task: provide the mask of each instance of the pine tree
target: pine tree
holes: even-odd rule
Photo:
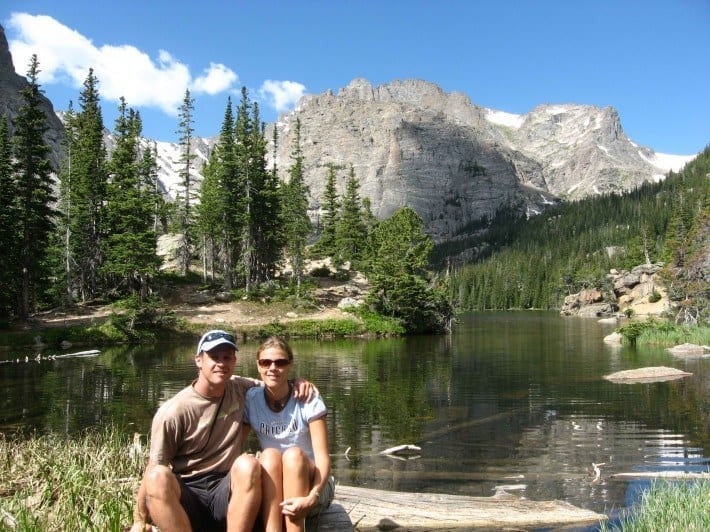
[[[13,169],[17,185],[17,195],[19,202],[18,215],[20,220],[19,235],[19,254],[16,274],[21,283],[18,292],[17,315],[25,320],[36,307],[39,294],[47,282],[48,275],[45,260],[51,234],[54,229],[54,221],[55,213],[52,207],[55,200],[52,191],[52,169],[49,157],[50,149],[42,137],[48,128],[46,117],[41,108],[41,91],[37,78],[40,71],[37,56],[33,54],[28,71],[28,86],[20,90],[23,102],[16,119],[14,139],[14,162]]]
[[[67,169],[62,173],[61,192],[62,196],[63,222],[65,226],[65,262],[67,289],[69,294],[77,292],[82,301],[96,296],[99,290],[99,270],[103,261],[102,253],[105,222],[106,189],[107,185],[106,150],[103,139],[103,123],[97,79],[90,69],[79,99],[80,110],[77,114],[70,113],[67,122],[67,132],[69,136],[69,143]]]
[[[264,125],[260,119],[258,103],[254,102],[252,106],[252,124],[250,146],[250,170],[252,193],[252,200],[249,222],[253,245],[252,262],[252,277],[254,282],[258,284],[267,281],[273,280],[283,245],[279,181],[277,175],[273,172],[268,170],[266,162],[267,146],[264,133]]]
[[[365,224],[363,210],[359,193],[359,184],[352,164],[346,185],[346,189],[342,199],[340,215],[336,223],[336,247],[338,251],[335,263],[340,263],[344,261],[359,262],[365,257],[365,243],[367,239],[367,230]]]
[[[200,205],[200,229],[210,249],[210,258],[214,258],[215,253],[219,253],[221,260],[221,271],[223,275],[225,290],[231,290],[235,283],[236,268],[239,258],[241,239],[243,235],[245,202],[240,176],[235,143],[235,123],[231,98],[228,98],[221,129],[219,139],[210,157],[209,170],[205,174],[205,180],[202,185]]]
[[[71,248],[71,227],[69,227],[71,202],[70,190],[71,180],[71,150],[76,134],[76,116],[73,106],[73,102],[70,100],[64,119],[65,135],[63,142],[64,153],[69,154],[63,158],[60,164],[59,183],[60,181],[58,209],[59,213],[57,229],[58,229],[57,240],[61,242],[62,268],[57,270],[57,278],[63,278],[64,303],[70,305],[73,301],[73,287],[72,277],[75,271]]]
[[[252,264],[254,249],[254,243],[252,231],[252,214],[253,192],[251,169],[251,156],[252,130],[254,126],[251,119],[251,105],[246,87],[242,87],[241,98],[237,111],[234,140],[235,152],[235,193],[239,195],[239,208],[234,210],[238,218],[237,226],[241,231],[239,238],[239,249],[234,251],[238,256],[238,263],[235,264],[237,273],[241,275],[244,281],[244,287],[248,293],[251,289],[251,284],[253,277]]]
[[[340,208],[340,203],[336,187],[336,166],[332,163],[328,165],[328,173],[324,190],[323,195],[321,211],[321,232],[320,237],[315,247],[315,251],[323,254],[327,256],[334,256],[337,252],[336,240],[337,224]]]
[[[379,313],[399,319],[409,333],[419,333],[444,330],[448,327],[451,315],[451,308],[448,302],[448,287],[438,286],[432,282],[431,272],[427,271],[429,256],[434,243],[423,231],[423,222],[416,212],[407,206],[395,212],[390,218],[381,222],[371,236],[374,252],[369,277],[372,286],[367,301]]]
[[[301,121],[297,118],[291,155],[291,165],[289,169],[289,182],[284,184],[282,197],[283,205],[285,235],[287,254],[290,259],[293,273],[292,278],[296,285],[299,296],[303,274],[304,258],[307,239],[311,231],[311,224],[308,215],[308,197],[309,189],[305,182],[303,170],[303,154],[301,146]]]
[[[121,98],[118,115],[115,126],[116,142],[109,165],[111,173],[107,210],[107,219],[109,230],[106,240],[105,261],[102,270],[112,286],[144,300],[148,295],[150,278],[156,273],[159,262],[155,252],[156,246],[156,238],[153,228],[153,217],[155,201],[153,180],[156,174],[152,160],[142,161],[139,142],[142,126],[139,114],[126,106],[125,100]]]
[[[14,312],[17,299],[17,287],[18,259],[20,223],[17,184],[14,177],[12,165],[12,146],[7,123],[5,117],[0,117],[0,206],[0,247],[3,251],[0,255],[0,321],[4,322],[10,318]]]
[[[192,251],[192,237],[191,232],[193,224],[193,197],[195,193],[192,174],[193,162],[196,156],[192,151],[192,135],[194,131],[193,124],[194,100],[191,96],[189,89],[186,89],[182,104],[179,109],[179,127],[177,132],[179,136],[179,144],[181,152],[179,161],[180,167],[179,175],[182,195],[179,199],[178,212],[178,226],[183,238],[181,247],[179,251],[180,261],[180,272],[182,276],[186,276],[191,262]]]
[[[368,236],[373,233],[379,222],[373,214],[372,211],[370,198],[366,197],[362,199],[362,206],[363,220],[366,236],[362,249],[359,268],[364,271],[370,269],[371,264],[374,254],[371,238]]]
[[[158,166],[157,147],[155,141],[152,144],[145,147],[139,166],[139,171],[143,185],[146,189],[146,193],[150,192],[150,198],[152,202],[152,231],[157,236],[164,227],[161,222],[161,218],[165,209],[165,200],[160,189],[160,185],[158,177]]]
[[[197,235],[201,238],[202,244],[203,279],[205,283],[215,281],[216,273],[216,262],[219,255],[218,250],[220,246],[225,249],[227,227],[225,221],[227,210],[224,199],[225,191],[220,182],[220,175],[223,169],[222,164],[218,158],[218,146],[212,152],[203,169],[203,180],[200,191],[200,200],[196,208],[196,222],[195,226]],[[223,268],[224,274],[225,289],[231,290],[231,277],[229,268]],[[224,252],[220,255],[226,258]]]

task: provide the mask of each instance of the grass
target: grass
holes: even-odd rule
[[[648,329],[642,332],[637,341],[638,344],[672,346],[686,343],[690,343],[698,345],[710,345],[710,327],[702,326],[691,327],[689,326],[675,326],[671,329]]]
[[[685,343],[690,343],[698,345],[710,345],[710,327],[706,325],[694,326],[676,325],[669,321],[661,321],[653,318],[643,321],[632,321],[616,329],[628,343],[639,345],[652,345],[670,347]]]
[[[131,444],[128,437],[120,434],[113,427],[89,432],[79,437],[69,439],[59,435],[36,435],[28,437],[8,437],[0,434],[0,530],[31,531],[46,530],[121,531],[132,522],[134,494],[146,460],[142,453],[130,452]]]
[[[38,530],[67,531],[122,531],[132,523],[134,496],[146,459],[145,452],[134,452],[130,438],[109,427],[86,432],[75,438],[67,438],[60,435],[0,436],[0,531],[34,532]],[[680,483],[659,482],[643,493],[639,508],[616,524],[601,523],[601,531],[643,532],[650,531],[710,531],[710,480]]]
[[[645,532],[668,532],[705,531],[710,529],[710,481],[702,481],[672,483],[666,482],[655,482],[650,489],[643,492],[638,510],[625,516],[618,525],[601,524],[600,531]]]

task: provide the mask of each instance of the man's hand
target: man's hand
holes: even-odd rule
[[[308,402],[319,394],[318,390],[312,383],[301,377],[297,377],[293,382],[293,397],[302,402]]]

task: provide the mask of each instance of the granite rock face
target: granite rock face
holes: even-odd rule
[[[20,91],[29,85],[27,79],[20,75],[16,74],[4,28],[0,25],[0,115],[7,118],[10,134],[14,132],[13,122],[24,102]],[[65,134],[63,124],[55,112],[52,103],[47,97],[41,96],[41,108],[47,117],[48,129],[44,137],[51,150],[50,158],[56,172],[59,167],[61,147]]]
[[[311,205],[315,212],[319,209],[329,164],[340,168],[338,186],[341,193],[351,164],[361,184],[360,194],[370,199],[374,214],[380,218],[388,216],[403,205],[410,205],[423,218],[429,234],[439,241],[452,238],[470,222],[492,214],[501,207],[515,204],[532,216],[557,200],[578,199],[596,194],[629,190],[643,182],[662,178],[668,169],[654,164],[654,151],[637,146],[625,136],[615,109],[580,105],[541,105],[525,115],[512,115],[476,106],[463,94],[445,92],[435,84],[419,80],[397,81],[374,87],[365,79],[356,79],[336,94],[331,91],[303,98],[294,111],[285,114],[267,128],[267,138],[271,138],[270,128],[277,127],[280,139],[276,157],[282,177],[286,179],[296,120],[300,120],[306,179],[311,189]]]
[[[537,202],[553,199],[543,191],[532,194],[522,181],[521,167],[534,176],[542,171],[538,164],[523,155],[519,157],[518,166],[512,151],[496,139],[481,109],[472,105],[467,97],[460,94],[447,95],[434,84],[421,81],[395,82],[374,88],[365,80],[357,79],[337,95],[329,93],[304,98],[293,112],[282,116],[276,125],[280,140],[277,163],[284,177],[289,167],[295,121],[300,118],[306,180],[311,190],[311,205],[316,212],[320,205],[330,163],[339,169],[337,187],[342,195],[351,164],[360,183],[360,196],[369,198],[376,218],[385,218],[404,205],[410,206],[422,217],[428,232],[436,241],[452,237],[468,223],[484,216],[492,216],[499,207],[515,203],[539,209]]]

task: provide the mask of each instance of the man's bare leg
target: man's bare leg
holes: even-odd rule
[[[262,496],[261,479],[261,466],[254,456],[243,454],[237,458],[230,471],[231,491],[227,513],[227,532],[251,532],[253,526],[260,509]]]
[[[145,485],[145,479],[142,477],[136,497],[136,501],[134,509],[133,519],[133,523],[128,532],[143,532],[151,530],[150,522],[150,516],[147,507]]]
[[[191,530],[190,520],[180,502],[181,493],[179,484],[171,469],[167,466],[155,465],[150,468],[144,476],[144,483],[148,510],[154,524],[161,532],[184,531]]]

